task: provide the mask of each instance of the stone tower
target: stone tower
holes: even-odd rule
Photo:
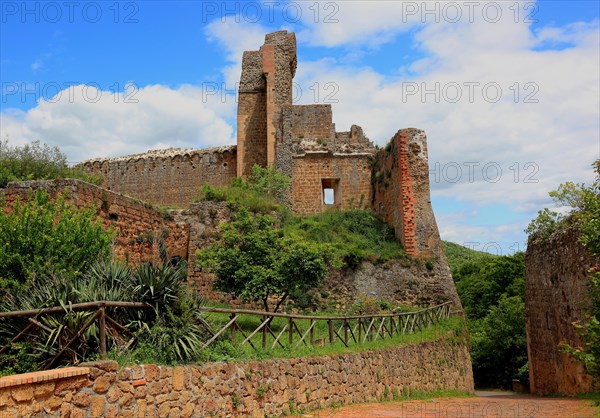
[[[238,148],[237,169],[238,176],[246,176],[251,173],[252,166],[256,164],[264,167],[275,163],[276,143],[276,137],[281,118],[281,111],[283,106],[292,104],[292,81],[295,74],[297,62],[296,55],[296,43],[295,34],[283,30],[266,35],[264,45],[257,51],[245,51],[242,60],[242,72],[239,89],[237,124],[237,144]]]

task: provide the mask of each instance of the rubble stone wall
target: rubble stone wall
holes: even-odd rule
[[[570,228],[563,231],[559,231],[546,240],[531,238],[528,243],[525,262],[526,266],[525,312],[530,383],[531,392],[539,395],[558,394],[574,395],[593,391],[592,378],[586,374],[583,367],[566,354],[560,351],[559,344],[564,343],[576,346],[581,344],[581,340],[571,323],[585,320],[585,314],[589,312],[588,271],[592,266],[600,266],[600,259],[592,257],[578,240],[579,234],[576,229]]]
[[[84,364],[82,368],[60,369],[26,375],[19,375],[0,378],[0,415],[4,417],[64,416],[75,417],[158,417],[177,416],[186,418],[215,416],[252,417],[278,416],[303,409],[309,410],[336,405],[390,399],[394,396],[450,389],[472,393],[474,389],[469,352],[464,339],[447,335],[435,341],[366,352],[317,357],[278,359],[240,363],[211,363],[200,366],[184,366],[174,367],[151,365],[132,366],[119,369],[116,362],[99,362]],[[76,373],[76,369],[84,369],[85,374]]]

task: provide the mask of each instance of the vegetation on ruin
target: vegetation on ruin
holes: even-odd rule
[[[104,229],[96,216],[95,208],[80,209],[67,202],[62,195],[53,201],[45,190],[39,189],[24,203],[16,200],[12,211],[6,211],[5,202],[0,202],[0,277],[0,295],[9,291],[14,294],[18,294],[38,285],[39,276],[45,274],[57,274],[76,278],[100,257],[108,255],[113,237],[112,232]]]
[[[471,353],[476,387],[495,387],[510,388],[512,379],[519,378],[523,384],[528,382],[527,359],[524,308],[524,284],[525,270],[523,253],[517,253],[511,256],[498,256],[469,249],[456,244],[444,242],[445,249],[450,249],[448,259],[462,304],[468,319],[469,332],[471,339]]]
[[[0,188],[5,187],[9,181],[36,180],[41,180],[71,178],[80,179],[95,184],[101,184],[101,178],[87,175],[83,171],[81,167],[69,167],[66,155],[57,147],[51,147],[44,143],[37,141],[21,146],[12,146],[8,144],[8,139],[0,140]]]
[[[232,222],[223,225],[221,240],[197,252],[200,265],[209,268],[216,276],[212,286],[221,291],[232,294],[246,301],[261,301],[266,311],[270,310],[269,300],[274,297],[278,299],[273,310],[276,312],[292,292],[303,287],[317,287],[327,274],[327,267],[321,247],[308,241],[285,235],[280,228],[276,228],[276,219],[270,215],[252,214],[242,206],[236,213]]]
[[[201,188],[201,192],[199,197],[194,201],[224,201],[233,209],[244,208],[254,213],[261,213],[265,214],[283,210],[283,206],[279,203],[285,200],[291,183],[291,179],[273,166],[264,169],[256,164],[253,168],[253,173],[245,181],[241,178],[234,178],[227,186],[221,187],[204,184]]]
[[[328,256],[331,265],[338,268],[356,268],[363,261],[369,261],[375,263],[384,262],[392,259],[405,258],[406,254],[400,242],[395,238],[394,231],[373,212],[367,209],[335,210],[336,209],[304,217],[290,215],[284,218],[282,227],[285,235],[322,245],[325,252]]]
[[[303,217],[293,215],[283,202],[289,191],[290,179],[277,169],[254,166],[252,175],[246,180],[236,179],[225,187],[203,186],[200,200],[226,201],[236,211],[233,221],[223,225],[223,233],[217,242],[197,253],[199,265],[216,274],[215,287],[221,291],[229,293],[246,301],[262,301],[265,310],[269,310],[268,298],[277,297],[276,311],[290,295],[297,296],[317,287],[326,275],[329,268],[357,268],[362,261],[381,262],[406,256],[401,244],[396,240],[393,230],[371,211],[366,209],[340,210],[329,210],[320,214]]]
[[[565,227],[572,226],[579,230],[581,242],[593,256],[600,257],[600,160],[596,160],[594,164],[596,175],[595,181],[590,185],[568,182],[560,185],[556,191],[549,193],[557,207],[566,207],[570,210],[559,213],[548,209],[539,212],[538,217],[531,222],[527,230],[530,235],[530,239],[546,239],[553,233]],[[596,379],[600,379],[600,266],[595,266],[590,272],[589,292],[591,300],[587,317],[583,323],[574,324],[583,341],[582,345],[574,347],[566,344],[561,346],[562,350],[568,353],[585,366],[588,373]]]

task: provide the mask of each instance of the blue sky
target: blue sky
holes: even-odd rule
[[[525,246],[524,227],[539,209],[550,204],[547,193],[563,181],[592,181],[591,162],[600,156],[599,1],[519,1],[474,2],[366,1],[194,2],[131,1],[107,2],[0,2],[0,79],[2,90],[0,109],[0,135],[14,145],[37,139],[62,148],[73,163],[97,156],[117,156],[165,147],[209,147],[235,142],[235,84],[239,78],[241,52],[259,47],[267,32],[282,29],[296,31],[298,42],[297,103],[331,102],[338,131],[357,123],[376,144],[384,145],[398,128],[422,127],[428,134],[433,204],[443,238],[460,243],[479,243],[478,248],[501,248],[504,254]]]

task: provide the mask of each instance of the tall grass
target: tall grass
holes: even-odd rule
[[[382,262],[407,256],[400,242],[395,238],[393,229],[386,224],[369,209],[360,209],[342,210],[332,209],[319,214],[303,217],[291,215],[285,216],[282,227],[285,235],[301,238],[308,241],[322,244],[335,267],[345,267],[356,268],[361,261]]]

